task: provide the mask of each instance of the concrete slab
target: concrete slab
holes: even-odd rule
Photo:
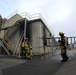
[[[2,75],[2,70],[6,68],[18,65],[22,63],[23,63],[27,62],[24,60],[12,58],[0,58],[0,75]]]
[[[54,56],[49,55],[51,54],[45,56],[33,57],[33,59],[29,60],[18,59],[12,58],[0,58],[0,75],[2,74],[5,75],[26,75],[24,74],[29,75],[36,75],[34,74],[39,75],[75,75],[76,73],[75,69],[76,71],[76,65],[75,67],[76,63],[76,50],[69,50],[67,51],[68,55],[70,58],[67,62],[61,62],[61,59],[60,50],[56,50],[56,54],[55,52]]]

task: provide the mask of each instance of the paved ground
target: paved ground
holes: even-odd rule
[[[60,52],[58,49],[55,54],[53,54],[55,55],[51,57],[50,53],[47,57],[47,55],[45,56],[33,57],[33,59],[29,60],[20,59],[16,59],[12,58],[13,59],[6,57],[8,58],[2,58],[1,56],[0,61],[0,75],[76,75],[76,70],[75,72],[76,66],[75,67],[76,63],[76,50],[70,50],[69,49],[68,54],[70,58],[67,62],[61,62],[61,59]]]
[[[59,67],[59,70],[53,75],[76,75],[76,50],[71,50],[73,51],[68,51],[68,54],[70,58],[66,63],[65,61],[60,69]]]
[[[25,60],[16,59],[12,58],[0,58],[0,75],[4,75],[3,74],[2,70],[6,68],[7,68],[20,64],[25,62]],[[7,73],[6,75],[8,75]]]

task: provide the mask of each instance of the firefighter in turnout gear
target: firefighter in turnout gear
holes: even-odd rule
[[[22,43],[23,51],[23,56],[25,56],[27,58],[32,58],[32,47],[28,41],[28,38],[25,38],[24,42]]]
[[[65,37],[63,32],[59,32],[59,36],[61,37],[61,40],[58,40],[59,44],[60,44],[61,52],[61,56],[63,60],[62,59],[62,63],[64,61],[66,61],[70,58],[67,56],[67,52],[66,49],[68,45],[68,39]]]

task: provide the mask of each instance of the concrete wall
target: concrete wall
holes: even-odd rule
[[[13,46],[16,46],[18,41],[20,37],[20,29],[18,29],[12,36],[8,38],[10,42],[11,42],[15,45]]]
[[[4,25],[2,25],[2,28],[5,28],[11,26],[18,20],[22,19],[23,18],[19,15],[17,14],[11,17],[11,18],[6,21]]]
[[[49,53],[52,52],[52,47],[51,46],[49,47],[45,47],[45,53]],[[47,38],[51,37],[50,34],[49,30],[47,28],[45,29],[46,37]],[[50,45],[52,42],[52,40],[50,39],[46,39],[47,41],[47,45]]]
[[[3,38],[4,36],[4,30],[0,31],[0,38]]]
[[[43,45],[44,41],[43,43],[43,39],[41,39],[43,36],[44,30],[43,32],[43,27],[45,27],[46,37],[50,37],[50,33],[43,23],[42,22],[41,20],[37,20],[39,21],[34,21],[30,23],[30,28],[31,40],[33,48],[33,54],[36,55],[40,55],[48,53],[52,51],[51,48],[52,47],[45,47],[44,49]],[[48,41],[47,40],[47,42],[48,42]]]
[[[41,54],[41,51],[39,47],[40,47],[40,38],[39,40],[40,36],[40,32],[41,33],[40,29],[41,27],[41,22],[37,21],[38,22],[32,22],[30,23],[30,27],[31,39],[33,50],[33,54],[37,55]]]

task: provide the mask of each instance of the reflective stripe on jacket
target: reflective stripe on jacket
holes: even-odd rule
[[[32,47],[29,43],[23,42],[22,44],[22,48],[23,47],[26,49],[32,49]]]

